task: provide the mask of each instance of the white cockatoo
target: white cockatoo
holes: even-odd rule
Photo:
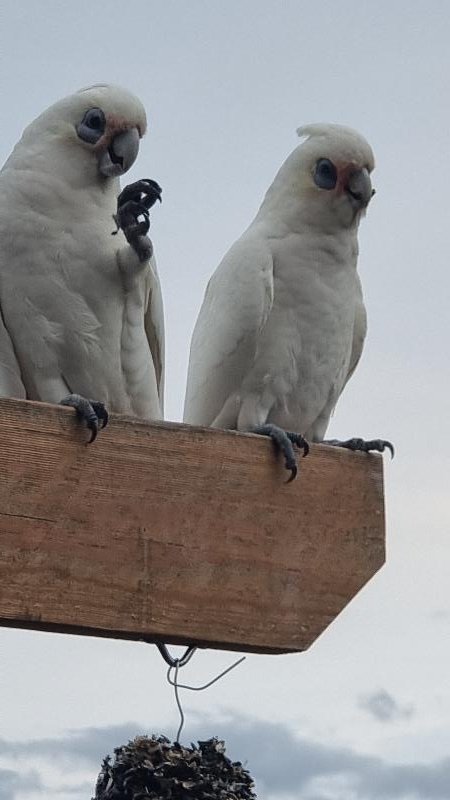
[[[367,140],[350,128],[332,124],[314,124],[297,130],[304,141],[291,153],[275,177],[253,222],[228,252],[208,284],[191,343],[184,420],[191,424],[255,432],[270,436],[283,451],[292,480],[297,470],[292,442],[308,451],[307,440],[322,442],[338,398],[360,359],[366,331],[366,315],[357,268],[359,223],[374,192],[370,177],[375,160]],[[383,449],[391,446],[382,440],[367,442],[356,439],[338,443],[353,449]]]
[[[149,226],[148,209],[162,194],[159,185],[147,179],[127,187],[120,195],[119,176],[127,172],[137,157],[140,140],[146,130],[146,114],[140,101],[127,90],[111,85],[97,85],[80,91],[53,104],[28,126],[0,173],[0,395],[72,405],[91,430],[91,441],[107,420],[106,409],[147,419],[162,417],[164,357],[164,325],[160,285],[150,241],[146,235]]]

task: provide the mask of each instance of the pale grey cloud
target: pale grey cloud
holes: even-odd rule
[[[450,758],[444,759],[427,764],[395,764],[378,757],[363,755],[354,750],[329,744],[325,745],[296,735],[286,726],[236,717],[217,733],[227,741],[231,757],[248,760],[248,766],[260,789],[260,794],[281,795],[292,795],[301,800],[328,800],[335,797],[327,792],[322,793],[313,785],[318,781],[333,781],[340,777],[360,800],[448,800],[448,788],[450,784]]]
[[[411,704],[401,704],[389,693],[386,690],[382,689],[368,695],[362,696],[358,702],[359,707],[366,711],[377,720],[381,722],[393,722],[408,719],[412,717],[414,713],[414,706]]]
[[[140,727],[133,723],[126,723],[121,725],[99,728],[85,728],[74,731],[70,731],[64,736],[57,738],[32,739],[21,741],[8,741],[0,738],[0,756],[9,756],[15,758],[39,757],[48,758],[68,758],[74,761],[83,761],[90,765],[100,765],[101,760],[107,752],[112,753],[114,748],[134,737],[141,732]]]
[[[18,770],[0,768],[0,800],[20,800],[20,793],[23,791],[39,791],[43,789],[42,781],[38,773],[35,770],[22,772]]]
[[[84,781],[73,785],[60,784],[56,789],[51,790],[57,799],[62,795],[67,796],[73,796],[73,800],[89,800],[93,793],[93,782]],[[45,789],[45,795],[49,793],[48,789]]]
[[[265,722],[233,714],[226,721],[218,722],[203,718],[190,725],[183,740],[187,741],[214,735],[225,740],[228,754],[232,759],[244,761],[255,780],[259,796],[280,797],[294,797],[298,800],[340,800],[341,794],[333,794],[333,785],[338,781],[340,787],[346,787],[347,797],[362,800],[447,800],[450,781],[450,757],[426,764],[414,763],[396,764],[379,757],[368,756],[351,749],[329,744],[325,745],[297,735],[285,725]],[[103,757],[138,733],[142,733],[142,728],[134,723],[124,725],[84,729],[70,732],[64,737],[22,742],[0,742],[0,753],[18,758],[46,757],[52,762],[70,759],[75,780],[77,764],[92,768],[92,790]],[[87,783],[64,790],[81,797]],[[15,773],[11,772],[10,785],[14,788]],[[0,800],[10,800],[11,795],[0,795]]]

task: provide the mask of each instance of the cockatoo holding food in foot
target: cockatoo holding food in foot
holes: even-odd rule
[[[156,181],[140,180],[120,192],[119,177],[127,172],[137,157],[141,138],[146,132],[146,114],[140,101],[128,91],[112,85],[98,85],[80,91],[55,103],[28,126],[0,173],[0,395],[72,405],[91,431],[91,441],[106,423],[108,410],[151,420],[162,416],[164,358],[164,325],[160,285],[148,232],[149,209],[162,194]]]

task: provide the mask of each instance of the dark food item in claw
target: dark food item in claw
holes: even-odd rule
[[[105,757],[96,785],[94,800],[252,800],[256,797],[253,780],[240,762],[232,762],[227,758],[223,741],[213,738],[188,747],[175,743],[163,736],[155,737],[139,736],[124,746],[115,749],[115,758],[113,762],[110,756]]]
[[[143,179],[128,185],[121,191],[118,197],[118,205],[121,206],[125,203],[132,201],[140,203],[148,210],[154,205],[157,200],[161,201],[162,190],[157,182],[151,179]]]
[[[113,216],[118,228],[113,232],[114,236],[121,229],[125,230],[132,225],[138,226],[137,217],[142,215],[144,219],[140,226],[140,231],[141,235],[145,235],[148,231],[150,226],[149,215],[149,210],[158,200],[162,202],[161,194],[162,190],[155,180],[147,179],[143,179],[125,187],[118,196],[117,201],[117,213]]]
[[[117,211],[113,218],[116,224],[116,230],[112,232],[115,236],[121,229],[128,242],[135,250],[140,260],[144,261],[151,257],[153,250],[151,242],[146,236],[150,227],[149,209],[154,205],[157,200],[161,201],[162,190],[157,182],[150,179],[143,179],[125,187],[117,198]]]

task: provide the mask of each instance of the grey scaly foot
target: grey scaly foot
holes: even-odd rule
[[[332,440],[324,440],[323,443],[329,445],[342,447],[354,451],[368,452],[375,451],[382,453],[387,449],[390,451],[392,459],[394,456],[394,447],[390,441],[380,439],[366,440],[355,437],[344,441],[334,439]]]
[[[108,419],[108,413],[103,403],[98,401],[89,400],[77,394],[71,394],[61,400],[59,404],[73,407],[79,419],[85,422],[87,427],[92,432],[88,443],[92,443],[96,438],[99,428],[102,429],[107,425]]]
[[[294,480],[298,471],[297,460],[293,445],[294,443],[298,447],[303,450],[303,457],[309,454],[309,444],[301,434],[284,431],[283,429],[270,423],[254,427],[250,432],[270,437],[277,448],[284,456],[286,469],[291,470],[291,475],[287,482]]]

